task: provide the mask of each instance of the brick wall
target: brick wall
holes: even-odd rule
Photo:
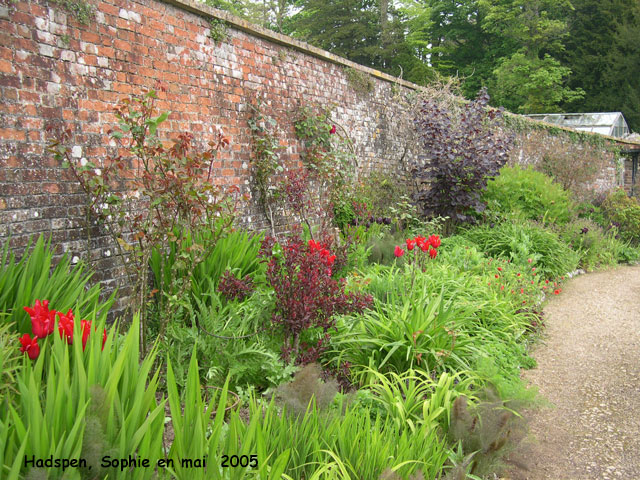
[[[335,56],[327,52],[261,28],[189,0],[89,0],[96,6],[95,17],[85,26],[55,3],[44,0],[0,0],[0,241],[20,252],[31,234],[50,233],[59,253],[66,252],[77,259],[90,255],[97,268],[96,279],[111,287],[120,275],[113,248],[97,227],[85,228],[85,197],[67,169],[62,169],[46,151],[47,141],[46,126],[63,123],[71,126],[74,158],[101,159],[114,150],[107,133],[114,125],[113,106],[123,98],[161,84],[167,91],[160,94],[159,110],[172,112],[160,135],[169,139],[184,131],[193,133],[202,147],[213,136],[213,127],[222,128],[231,140],[231,148],[221,154],[214,166],[217,184],[238,185],[250,194],[250,104],[261,98],[267,113],[278,119],[284,162],[292,166],[300,161],[301,145],[295,136],[292,120],[301,106],[315,105],[333,108],[332,120],[348,131],[363,172],[379,168],[393,174],[402,174],[404,163],[414,159],[417,151],[406,110],[406,101],[418,87]],[[210,37],[209,19],[214,17],[227,21],[229,38],[216,44]],[[242,220],[256,228],[267,228],[260,209],[253,200],[244,210]],[[349,79],[349,67],[372,79],[372,91],[359,91]]]

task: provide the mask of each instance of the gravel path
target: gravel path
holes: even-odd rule
[[[525,380],[538,387],[540,392],[553,406],[528,414],[531,439],[525,440],[513,457],[517,466],[502,478],[512,480],[640,480],[640,265],[580,276],[567,282],[560,295],[551,299],[545,309],[546,333],[542,342],[533,353],[539,367],[524,373]]]

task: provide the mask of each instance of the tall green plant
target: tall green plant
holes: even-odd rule
[[[388,303],[376,302],[375,308],[364,312],[357,317],[343,317],[338,325],[338,333],[332,341],[336,361],[340,363],[347,362],[356,367],[353,373],[365,366],[361,374],[360,382],[365,384],[373,380],[370,371],[401,373],[411,369],[430,373],[469,369],[470,360],[477,352],[477,348],[473,345],[469,336],[460,334],[459,330],[464,320],[470,314],[450,303],[443,301],[442,294],[433,296],[426,289],[401,301],[392,301]]]
[[[53,264],[53,253],[50,242],[40,236],[35,243],[29,242],[21,259],[16,261],[15,254],[9,251],[8,241],[2,250],[0,261],[0,311],[6,314],[0,321],[14,324],[17,331],[21,333],[31,333],[29,317],[22,307],[34,305],[35,300],[48,300],[62,312],[72,308],[82,317],[86,317],[93,313],[99,321],[104,319],[115,298],[115,291],[106,302],[100,303],[100,288],[97,284],[87,288],[92,276],[83,263],[72,266],[66,252],[54,267]]]
[[[28,470],[24,465],[24,458],[84,458],[93,474],[112,478],[143,479],[153,477],[153,468],[141,468],[121,470],[116,468],[101,469],[101,459],[108,454],[112,458],[128,458],[130,454],[148,459],[153,466],[161,454],[164,402],[155,401],[159,374],[151,372],[155,358],[155,349],[139,364],[139,321],[136,315],[127,334],[121,338],[115,325],[111,328],[103,350],[101,335],[89,335],[84,350],[80,322],[75,322],[74,341],[70,346],[58,334],[49,336],[41,347],[40,355],[34,363],[25,356],[24,363],[17,376],[18,397],[15,406],[9,406],[9,414],[0,416],[0,429],[3,441],[0,456],[3,478],[16,479]],[[66,470],[54,467],[46,470],[47,478],[76,478],[87,469],[71,467]]]

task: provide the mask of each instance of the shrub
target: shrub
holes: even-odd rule
[[[89,288],[88,284],[92,275],[82,262],[72,267],[68,254],[64,254],[57,264],[53,266],[53,251],[49,242],[45,242],[41,235],[31,249],[31,241],[29,242],[21,259],[16,261],[14,253],[9,253],[7,241],[0,257],[0,312],[6,314],[0,320],[14,325],[17,332],[24,333],[32,333],[28,315],[23,310],[24,306],[33,305],[36,299],[49,299],[61,312],[73,308],[82,318],[95,311],[99,320],[104,320],[109,309],[115,298],[115,292],[105,303],[100,303],[100,288],[97,284]]]
[[[552,179],[542,173],[535,171],[531,167],[524,169],[519,166],[509,167],[505,166],[500,171],[500,175],[489,181],[483,197],[487,203],[490,209],[505,215],[513,213],[518,217],[552,224],[559,223],[566,223],[569,219],[569,213],[571,206],[568,192],[560,185],[553,183]]]
[[[480,250],[491,256],[507,259],[519,265],[525,266],[529,265],[537,267],[538,274],[546,278],[554,278],[562,276],[576,269],[580,256],[566,244],[561,241],[557,234],[537,224],[530,222],[505,222],[505,223],[486,225],[470,228],[463,234],[466,238],[478,245]]]
[[[627,196],[623,189],[618,189],[608,195],[601,207],[605,212],[609,221],[619,229],[619,234],[623,239],[631,242],[636,245],[640,243],[640,204],[636,198]]]
[[[605,213],[601,207],[589,202],[581,202],[576,206],[575,211],[578,218],[588,219],[594,222],[602,228],[607,230],[611,226],[606,217]]]
[[[272,294],[263,290],[259,290],[243,301],[226,301],[221,294],[212,293],[206,302],[197,300],[194,310],[187,316],[191,323],[173,322],[168,325],[165,337],[161,347],[172,362],[177,384],[181,387],[185,386],[188,371],[189,359],[195,352],[198,363],[201,383],[208,385],[219,385],[228,377],[231,388],[236,389],[251,386],[261,390],[278,385],[288,370],[280,357],[282,336],[268,328],[273,308]]]
[[[415,164],[412,169],[413,176],[419,182],[429,184],[429,188],[418,192],[416,199],[426,214],[433,216],[447,216],[455,223],[471,221],[477,212],[482,212],[485,207],[481,195],[487,184],[488,178],[495,176],[500,168],[506,163],[511,140],[505,136],[500,129],[495,128],[500,115],[499,111],[487,109],[489,98],[483,89],[475,100],[466,104],[459,118],[453,118],[451,113],[432,100],[425,100],[419,118],[415,122],[421,136],[426,155],[430,160],[429,164]]]
[[[268,263],[266,277],[273,289],[276,301],[272,322],[283,327],[285,342],[283,353],[286,359],[292,353],[295,359],[300,352],[301,333],[309,329],[320,329],[324,335],[312,345],[308,345],[304,356],[297,359],[307,363],[315,361],[320,350],[325,348],[323,344],[328,338],[329,332],[335,325],[334,314],[362,311],[370,305],[372,299],[366,295],[346,293],[344,284],[332,278],[332,268],[337,256],[329,251],[327,244],[321,244],[312,239],[306,245],[298,235],[293,235],[280,248],[280,252],[269,251],[268,247],[263,250]]]
[[[599,267],[613,265],[617,263],[617,252],[624,245],[620,241],[615,239],[613,232],[605,233],[601,227],[594,222],[587,219],[577,219],[564,226],[561,235],[561,239],[575,251],[579,253],[580,259],[580,266],[586,270],[592,270]]]

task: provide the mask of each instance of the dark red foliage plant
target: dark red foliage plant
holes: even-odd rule
[[[282,327],[285,335],[285,343],[283,347],[283,355],[287,360],[292,356],[300,363],[309,363],[315,361],[325,349],[331,330],[335,328],[335,315],[362,311],[370,306],[374,299],[369,295],[345,292],[345,283],[343,279],[337,280],[332,277],[336,257],[329,249],[327,244],[314,241],[304,242],[298,233],[294,233],[276,248],[270,248],[273,244],[272,240],[267,239],[261,253],[268,263],[266,277],[275,292],[276,306],[272,319],[273,323]],[[301,345],[301,333],[312,328],[322,329],[323,336],[315,345],[309,344]]]
[[[253,293],[254,289],[253,281],[248,274],[242,279],[237,278],[230,270],[226,270],[220,279],[218,287],[218,291],[226,298],[229,300],[235,300],[242,301]]]
[[[506,163],[512,143],[511,137],[500,126],[501,112],[487,107],[489,98],[484,88],[475,100],[464,105],[456,116],[433,100],[425,100],[415,124],[423,144],[428,162],[415,164],[412,168],[412,174],[419,183],[429,185],[415,196],[425,213],[430,216],[446,216],[454,223],[473,221],[474,214],[484,211],[485,207],[481,195],[487,184],[488,179],[497,175],[500,168]]]

